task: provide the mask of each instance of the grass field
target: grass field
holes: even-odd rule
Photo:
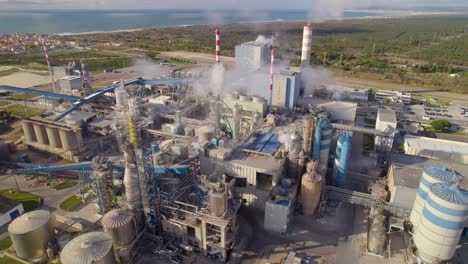
[[[82,201],[81,197],[74,195],[68,198],[60,204],[60,208],[63,210],[67,211],[71,211],[75,208],[80,204],[82,203]]]
[[[2,257],[4,258],[0,258],[0,263],[3,264],[22,264],[22,262],[17,261],[8,257]]]
[[[19,101],[30,99],[37,97],[37,95],[31,94],[16,94],[12,96],[7,97],[9,98],[8,99],[12,100]]]
[[[56,190],[62,190],[74,186],[79,182],[76,180],[66,179],[64,180],[58,184],[57,185],[53,185],[52,188]]]
[[[0,108],[0,110],[2,110],[15,116],[26,117],[37,116],[43,114],[44,114],[44,110],[28,107],[22,106],[24,105],[13,104],[12,105]]]
[[[12,244],[11,238],[9,236],[5,238],[6,239],[0,240],[0,251],[8,249]]]
[[[11,68],[11,69],[3,71],[0,71],[0,77],[2,77],[10,75],[14,73],[19,72],[19,69],[15,68]]]
[[[29,212],[37,208],[40,204],[40,198],[37,196],[27,192],[21,191],[14,191],[7,189],[5,190],[0,191],[0,195],[22,203],[24,209]]]
[[[11,104],[8,102],[0,101],[0,107],[5,106]]]

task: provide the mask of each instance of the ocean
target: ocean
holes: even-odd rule
[[[307,11],[254,11],[250,12],[229,10],[223,11],[179,10],[133,10],[129,11],[30,11],[26,12],[10,11],[0,11],[0,34],[17,33],[75,33],[101,31],[108,31],[152,28],[174,26],[208,24],[220,24],[246,22],[290,20],[305,20],[309,17]],[[376,17],[387,15],[385,13],[368,11],[345,11],[344,18],[353,18]]]

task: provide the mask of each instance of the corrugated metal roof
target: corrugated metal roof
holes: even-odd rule
[[[275,153],[278,148],[280,144],[278,135],[273,133],[267,133],[265,134],[260,134],[255,140],[248,148],[248,149],[259,152],[266,153],[272,155]]]
[[[431,193],[440,198],[448,202],[461,205],[468,205],[468,192],[458,188],[454,185],[451,185],[443,183],[436,183],[431,186]]]
[[[450,170],[443,166],[429,166],[424,168],[424,172],[430,176],[434,178],[439,179],[444,182],[447,182],[454,181],[457,177],[460,181],[462,178],[462,176],[458,174],[458,173],[454,171],[453,174]]]
[[[8,232],[16,235],[28,233],[34,231],[43,226],[51,219],[51,215],[48,211],[44,210],[37,210],[26,213],[19,217],[14,220],[8,227]]]
[[[440,151],[438,152],[456,153],[464,155],[468,155],[468,143],[458,142],[447,140],[439,139],[424,137],[420,137],[407,135],[405,138],[405,143],[409,148],[426,149],[430,150],[434,152]]]
[[[125,209],[114,209],[105,214],[102,219],[102,225],[106,227],[113,228],[117,228],[125,225],[129,223],[134,218],[134,214],[132,211]]]
[[[100,260],[107,255],[112,248],[112,240],[111,236],[106,233],[102,232],[90,232],[79,236],[70,241],[63,249],[60,256],[62,263],[69,264],[87,264],[94,263]]]

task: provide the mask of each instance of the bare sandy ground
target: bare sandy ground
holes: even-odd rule
[[[214,63],[215,61],[215,55],[194,52],[180,51],[173,51],[171,52],[161,52],[161,57],[177,58],[191,60],[204,63]],[[232,57],[221,56],[220,59],[223,63],[226,63],[231,64],[235,63],[235,59],[236,58]]]

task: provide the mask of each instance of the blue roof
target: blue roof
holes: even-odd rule
[[[279,147],[280,144],[278,139],[279,139],[278,135],[273,133],[267,133],[265,134],[260,134],[255,140],[248,148],[248,149],[259,152],[266,153],[272,155],[274,154]]]
[[[458,188],[454,185],[451,185],[443,183],[436,183],[431,186],[431,193],[445,201],[456,204],[463,205],[468,205],[468,192]]]

